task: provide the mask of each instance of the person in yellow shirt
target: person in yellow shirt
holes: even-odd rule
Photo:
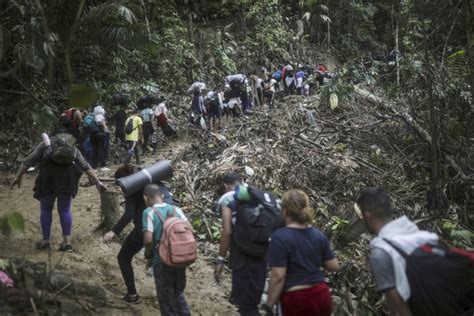
[[[143,122],[141,118],[138,114],[138,109],[132,104],[128,109],[129,116],[125,123],[125,138],[128,151],[127,152],[127,157],[125,163],[129,164],[133,155],[135,154],[136,164],[140,164],[139,149],[139,145],[143,143],[143,132],[142,128]]]

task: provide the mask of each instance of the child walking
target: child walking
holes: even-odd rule
[[[145,251],[145,255],[148,267],[152,266],[161,315],[166,316],[182,315],[184,316],[191,315],[184,295],[184,291],[186,284],[186,268],[177,268],[168,266],[161,261],[159,255],[156,250],[159,245],[163,232],[163,222],[170,216],[175,216],[183,220],[187,220],[180,209],[164,202],[164,193],[157,184],[150,184],[145,187],[144,192],[145,203],[148,207],[143,214],[143,227]]]

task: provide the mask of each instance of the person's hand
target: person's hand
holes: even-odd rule
[[[106,243],[110,243],[115,236],[115,233],[112,231],[110,231],[106,233],[103,238],[104,238],[104,242]]]
[[[99,180],[96,184],[96,188],[100,191],[103,192],[108,190],[107,187],[108,186],[106,186],[100,181]]]
[[[273,306],[271,306],[266,303],[261,305],[261,309],[263,310],[264,314],[264,316],[272,316],[274,315]]]
[[[216,260],[214,268],[214,275],[215,281],[219,283],[220,282],[220,278],[223,270],[224,264],[224,258],[220,257],[219,256]]]
[[[15,185],[16,186],[19,188],[20,188],[21,184],[21,177],[14,177],[16,178],[12,181],[11,186],[11,191]]]

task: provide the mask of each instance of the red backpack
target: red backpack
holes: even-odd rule
[[[187,267],[196,261],[197,257],[197,242],[194,237],[191,226],[186,222],[177,217],[175,209],[173,206],[173,214],[164,220],[160,212],[155,210],[155,212],[163,224],[163,228],[162,235],[157,251],[163,263],[171,267]]]
[[[70,120],[72,124],[72,125],[75,129],[77,127],[76,122],[74,117],[77,110],[78,109],[72,108],[63,112],[62,116],[63,116]]]

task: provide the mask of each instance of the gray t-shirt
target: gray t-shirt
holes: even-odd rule
[[[396,287],[395,274],[392,259],[388,253],[384,250],[376,247],[372,251],[370,258],[371,269],[375,279],[377,290],[384,292],[388,290]]]

